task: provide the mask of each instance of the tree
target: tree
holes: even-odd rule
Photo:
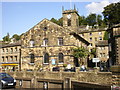
[[[62,18],[58,19],[58,20],[57,24],[61,26],[63,26],[63,18]]]
[[[83,16],[79,16],[79,25],[87,25],[87,22],[85,17]]]
[[[15,33],[12,37],[13,39],[14,37],[16,41],[20,40],[20,36],[16,34]]]
[[[104,11],[102,12],[105,19],[108,25],[109,23],[110,27],[111,25],[120,23],[120,2],[116,3],[113,3],[105,7],[104,6]]]
[[[92,48],[94,49],[91,49],[91,53],[90,54],[94,56],[92,57],[96,57],[96,48]]]
[[[8,32],[7,35],[3,37],[3,41],[5,42],[5,41],[9,42],[10,40],[10,36]]]
[[[109,38],[107,30],[104,34],[103,40],[108,40]]]
[[[54,23],[58,24],[58,23],[57,19],[53,18],[49,21],[52,21]]]
[[[100,15],[95,16],[97,17],[97,21],[95,22],[99,25],[97,26],[102,26],[103,21],[102,20],[102,16]]]
[[[78,48],[73,48],[73,56],[76,58],[80,59],[80,61],[84,58],[86,58],[87,57],[89,53],[88,50],[83,47],[76,47]]]
[[[94,26],[96,23],[96,14],[89,14],[91,15],[87,16],[86,20],[88,25],[90,26]]]

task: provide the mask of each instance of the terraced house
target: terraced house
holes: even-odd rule
[[[21,55],[20,50],[21,52],[21,43],[19,40],[18,42],[12,43],[6,45],[2,45],[1,43],[0,50],[0,64],[1,70],[6,71],[7,70],[11,71],[20,70],[21,68],[20,63],[21,59],[20,55],[21,57],[20,53]]]
[[[84,46],[86,49],[89,44],[89,42],[85,40],[85,39],[78,35],[78,29],[79,25],[78,18],[78,13],[75,9],[73,10],[67,10],[63,11],[63,26],[60,26],[52,22],[47,19],[44,19],[36,25],[29,30],[22,36],[21,41],[22,46],[21,49],[21,64],[22,70],[25,69],[37,69],[41,68],[45,70],[47,69],[51,70],[53,68],[51,67],[57,66],[62,67],[66,64],[71,64],[71,66],[78,66],[79,63],[78,59],[74,58],[72,54],[72,48]],[[86,58],[85,60],[82,61],[86,64],[87,64]]]

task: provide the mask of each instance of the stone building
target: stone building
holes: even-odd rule
[[[21,54],[22,52],[21,59],[22,60],[21,64],[22,69],[38,69],[40,68],[47,69],[51,70],[53,66],[54,67],[57,66],[62,67],[66,64],[71,64],[73,67],[78,65],[79,63],[78,59],[74,58],[72,55],[72,48],[84,46],[86,49],[89,44],[90,43],[77,34],[78,20],[78,16],[79,16],[76,10],[66,10],[64,11],[63,12],[63,26],[60,26],[52,22],[47,19],[44,19],[36,25],[29,30],[23,35],[21,39],[22,43]],[[86,64],[87,64],[87,61],[86,60],[82,61]]]
[[[96,50],[97,58],[99,58],[101,62],[107,62],[108,58],[109,58],[108,47],[108,41],[106,40],[102,40],[104,41],[98,41],[96,44]]]
[[[109,30],[107,30],[109,34],[109,41],[108,39],[109,47],[109,55],[111,63],[111,65],[120,65],[120,24],[118,24],[113,26],[109,28],[107,29]]]
[[[15,43],[8,44],[6,45],[2,45],[1,43],[0,50],[0,66],[3,71],[6,70],[15,71],[16,70],[20,70],[20,59],[21,61],[20,55],[21,57],[20,52],[21,46],[21,42],[17,42]]]
[[[109,57],[110,61],[109,59],[110,63],[109,61],[111,67],[110,70],[111,72],[112,70],[113,78],[113,85],[116,86],[120,86],[120,24],[116,24],[118,25],[115,25],[111,27],[109,27],[107,31],[108,31],[109,34],[109,38],[108,42],[109,46],[109,56],[110,58]]]
[[[100,62],[99,63],[101,72],[102,71],[108,71],[109,69],[109,59],[108,46],[108,40],[104,40],[102,41],[98,41],[96,44],[96,58],[99,58]]]
[[[104,37],[104,34],[107,29],[105,28],[92,28],[91,26],[88,26],[80,28],[79,33],[79,35],[89,42],[90,42],[90,44],[88,48],[89,48],[89,51],[92,51],[90,50],[94,48],[97,46],[95,46],[98,41],[102,41]]]

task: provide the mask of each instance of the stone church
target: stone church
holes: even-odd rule
[[[21,69],[31,69],[33,70],[41,68],[45,70],[47,69],[51,70],[53,66],[54,67],[57,66],[62,67],[65,65],[70,64],[74,67],[76,66],[80,63],[79,60],[73,57],[72,48],[84,46],[86,49],[89,44],[89,42],[85,40],[85,39],[78,35],[78,29],[79,25],[78,18],[79,16],[78,12],[74,9],[72,10],[63,10],[62,14],[63,16],[63,26],[60,26],[54,23],[47,19],[44,19],[41,21],[36,25],[26,32],[25,33],[21,38],[21,46],[22,44],[21,51]],[[84,59],[84,63],[87,63],[86,59],[85,61]]]

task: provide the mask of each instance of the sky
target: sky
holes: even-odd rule
[[[10,35],[11,36],[15,34],[17,34],[19,35],[27,31],[39,22],[45,18],[49,19],[54,18],[58,19],[62,17],[62,7],[63,5],[65,10],[73,9],[75,5],[78,12],[80,16],[86,16],[90,14],[91,13],[102,14],[100,13],[104,10],[103,8],[111,3],[120,1],[120,0],[86,0],[87,1],[83,0],[67,0],[69,1],[52,0],[48,2],[47,0],[41,1],[26,0],[26,3],[25,1],[17,0],[19,1],[12,0],[6,1],[8,0],[2,0],[2,2],[0,2],[0,39],[1,41],[3,37],[9,33]]]

